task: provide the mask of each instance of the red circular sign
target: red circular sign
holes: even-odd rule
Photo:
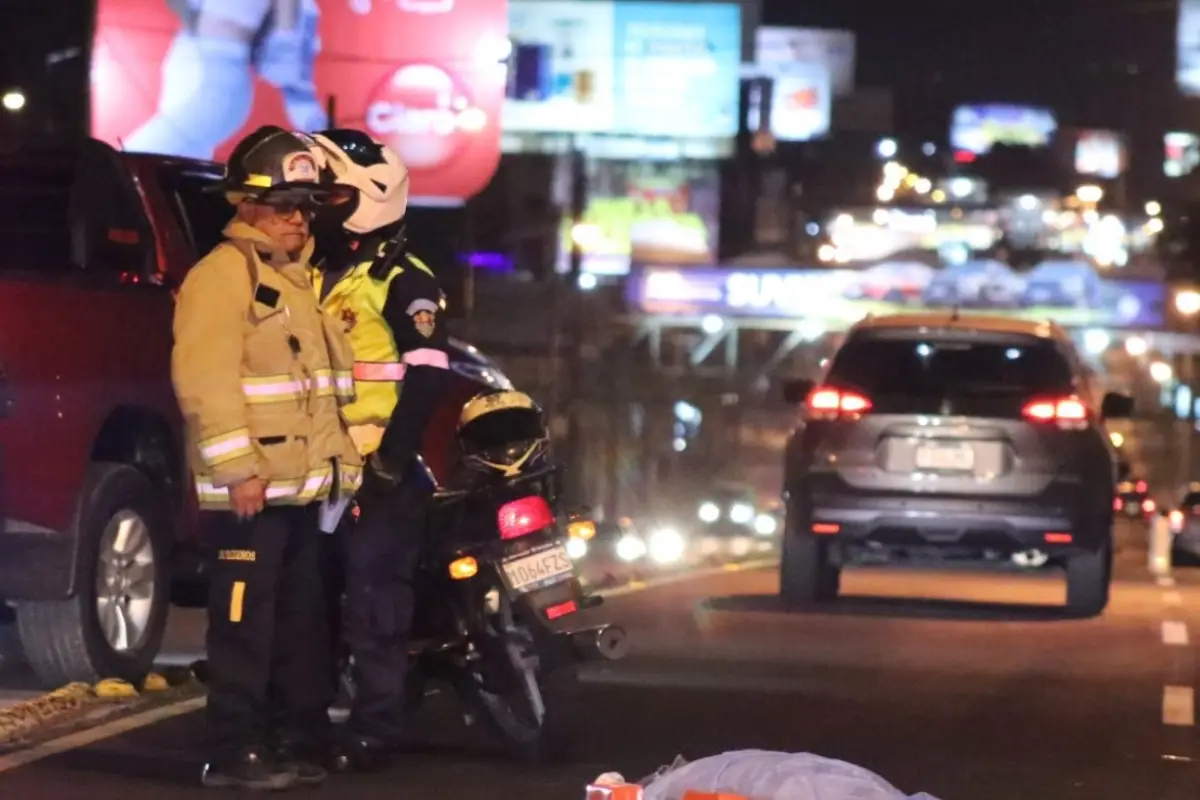
[[[367,107],[365,118],[366,129],[377,139],[393,148],[412,171],[437,169],[459,155],[486,123],[486,114],[474,104],[464,83],[441,67],[426,63],[414,63],[401,66],[377,86]]]

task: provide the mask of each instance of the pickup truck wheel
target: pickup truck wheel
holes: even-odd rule
[[[1079,617],[1093,617],[1101,614],[1109,603],[1112,561],[1112,546],[1107,544],[1097,551],[1078,553],[1068,557],[1066,562],[1067,596],[1066,607],[1069,615]]]
[[[808,604],[828,602],[835,600],[839,592],[841,569],[831,562],[828,542],[809,533],[797,533],[790,530],[785,533],[780,569],[780,584],[781,598],[786,606],[799,606]]]
[[[89,468],[74,528],[77,539],[77,592],[65,600],[23,603],[17,607],[18,626],[27,659],[40,681],[53,687],[74,681],[92,682],[107,678],[119,678],[138,684],[151,669],[165,632],[169,604],[168,547],[169,516],[150,481],[136,468],[122,464],[100,463]]]

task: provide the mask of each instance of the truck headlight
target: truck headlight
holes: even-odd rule
[[[652,560],[659,565],[667,565],[679,561],[684,555],[686,548],[686,541],[675,529],[663,528],[652,533],[649,540],[649,553]]]
[[[617,541],[616,548],[616,554],[619,559],[626,562],[631,562],[639,560],[646,555],[647,549],[646,544],[641,537],[634,534],[628,533],[623,536]]]
[[[750,505],[746,503],[735,503],[730,510],[730,520],[736,524],[743,525],[751,523],[754,517],[754,508]]]
[[[698,515],[702,522],[709,524],[716,522],[720,517],[720,509],[718,505],[710,501],[706,501],[699,506]]]

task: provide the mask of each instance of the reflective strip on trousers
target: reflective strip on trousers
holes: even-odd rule
[[[206,439],[199,443],[199,448],[204,461],[209,465],[214,467],[253,453],[248,429],[240,428],[233,431]]]
[[[360,381],[371,382],[394,382],[403,380],[407,367],[404,363],[396,362],[355,362],[353,370],[353,378]]]

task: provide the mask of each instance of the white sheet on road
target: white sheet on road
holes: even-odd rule
[[[757,750],[729,752],[673,767],[652,780],[645,786],[645,800],[681,800],[688,790],[713,793],[726,792],[744,796],[753,800],[938,800],[929,794],[905,795],[876,774],[852,764],[807,753],[796,754]]]

